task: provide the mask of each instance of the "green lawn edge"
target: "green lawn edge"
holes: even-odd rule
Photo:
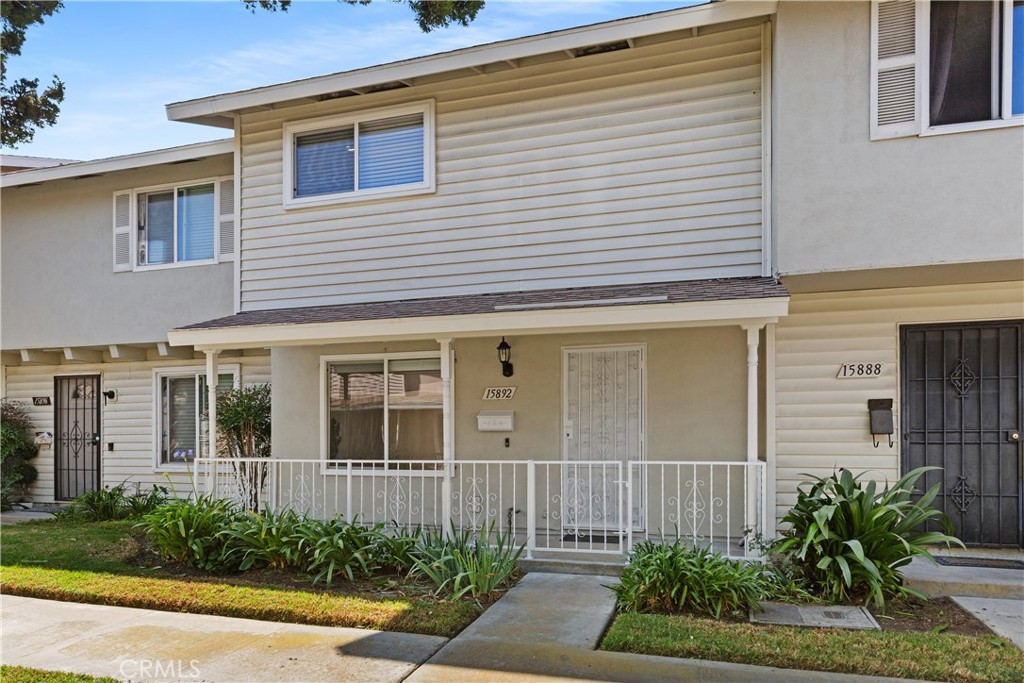
[[[106,677],[95,677],[89,675],[47,670],[18,666],[0,665],[0,679],[5,683],[120,683],[117,679]]]
[[[15,566],[0,567],[0,590],[8,595],[85,603],[245,618],[279,622],[358,628],[452,637],[479,616],[481,609],[473,603],[462,601],[445,601],[422,598],[376,598],[267,587],[242,586],[223,583],[87,571]]]
[[[683,615],[622,613],[616,617],[600,645],[602,650],[767,666],[779,668],[966,683],[1020,683],[1024,678],[1024,653],[1007,641],[996,637],[975,637],[925,632],[862,631],[756,626],[746,623],[730,623]]]

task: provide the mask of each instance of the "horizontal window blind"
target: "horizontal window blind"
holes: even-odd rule
[[[337,130],[300,136],[295,140],[295,197],[301,197],[354,191],[355,174],[355,135],[353,126],[348,126]]]
[[[172,192],[148,194],[145,201],[146,221],[146,264],[162,264],[174,262],[174,196]]]
[[[360,124],[359,131],[359,189],[365,189],[419,183],[424,179],[423,115],[419,113]]]

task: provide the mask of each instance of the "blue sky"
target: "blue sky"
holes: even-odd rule
[[[9,76],[40,77],[45,83],[54,72],[66,83],[66,96],[57,125],[37,132],[33,142],[6,152],[49,157],[92,159],[226,137],[226,130],[166,121],[164,105],[171,102],[324,74],[483,43],[694,4],[683,0],[664,2],[580,0],[489,0],[470,28],[457,27],[421,34],[405,4],[375,1],[371,6],[351,6],[332,1],[295,0],[289,13],[248,12],[239,0],[208,2],[95,2],[67,0],[62,11],[28,33],[22,56],[11,59]]]

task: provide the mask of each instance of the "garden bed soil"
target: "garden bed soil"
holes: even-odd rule
[[[971,636],[993,636],[994,634],[985,624],[948,597],[937,597],[924,601],[897,600],[889,602],[887,611],[883,612],[874,607],[868,608],[884,631],[923,632],[935,632]]]

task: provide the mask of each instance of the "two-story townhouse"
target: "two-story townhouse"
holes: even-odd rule
[[[373,521],[511,529],[534,550],[619,553],[639,535],[682,535],[736,553],[750,533],[771,533],[806,473],[826,475],[841,466],[889,481],[920,464],[943,467],[925,480],[942,483],[939,501],[969,544],[1021,545],[1022,334],[1024,311],[1024,148],[1021,2],[743,2],[728,0],[170,105],[169,118],[234,130],[237,215],[228,233],[240,256],[223,270],[234,298],[209,314],[198,308],[152,335],[158,356],[182,348],[195,378],[194,420],[201,418],[202,373],[213,379],[239,359],[274,377],[274,455],[269,466],[199,459],[200,484],[243,499],[257,487],[270,503]],[[158,464],[156,373],[150,368],[148,410],[138,427],[153,443],[137,450],[139,466]],[[77,351],[60,343],[7,345],[25,363],[52,351],[72,362]],[[108,194],[148,183],[107,185]],[[40,368],[8,368],[9,379]]]
[[[35,503],[68,500],[83,492],[127,482],[143,487],[173,483],[182,494],[189,491],[188,462],[205,448],[203,424],[206,376],[202,356],[189,347],[170,347],[166,332],[172,327],[234,312],[234,145],[231,139],[100,160],[54,165],[7,173],[1,177],[3,209],[0,243],[2,250],[2,364],[0,395],[27,404],[40,436],[41,454],[31,462],[40,473],[29,493]],[[269,381],[269,355],[262,350],[226,354],[219,370],[219,385]]]
[[[373,521],[511,529],[537,549],[620,553],[632,534],[684,534],[739,553],[741,539],[760,530],[764,511],[764,328],[787,313],[788,295],[775,278],[766,197],[770,189],[771,2],[712,4],[561,31],[352,71],[168,105],[170,119],[234,128],[239,150],[240,218],[237,314],[170,331],[168,340],[206,352],[213,368],[224,349],[271,348],[274,460],[267,473],[270,502]],[[251,472],[237,463],[201,466],[200,479],[227,491]]]
[[[775,17],[774,211],[778,271],[792,298],[788,316],[771,329],[775,476],[780,516],[795,500],[796,487],[808,471],[823,476],[838,466],[890,481],[919,466],[940,467],[923,478],[924,486],[941,485],[936,502],[953,520],[957,535],[971,545],[1022,546],[1022,432],[1024,425],[1022,322],[1024,315],[1024,2],[928,2],[832,3],[781,2]],[[872,435],[871,406],[879,419]]]

